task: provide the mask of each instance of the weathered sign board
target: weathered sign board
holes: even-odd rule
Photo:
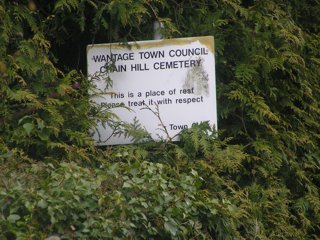
[[[216,92],[215,73],[214,40],[212,36],[132,42],[125,45],[118,43],[87,45],[87,53],[88,73],[89,77],[99,73],[106,73],[111,61],[113,65],[109,74],[112,81],[112,86],[106,86],[106,81],[96,81],[95,83],[99,89],[107,89],[108,94],[92,99],[97,103],[112,108],[111,111],[117,115],[121,121],[131,123],[136,118],[147,131],[155,138],[166,138],[167,134],[160,128],[164,125],[170,137],[177,136],[173,139],[178,141],[178,133],[183,129],[191,127],[192,123],[207,121],[217,128]],[[93,136],[98,145],[129,144],[132,140],[123,136],[111,136],[113,131],[109,126],[104,127],[98,123],[99,135],[96,131]],[[152,112],[158,107],[161,120]]]

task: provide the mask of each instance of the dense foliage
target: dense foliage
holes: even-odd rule
[[[53,237],[64,239],[305,239],[317,239],[320,233],[320,199],[319,194],[320,174],[320,48],[319,18],[320,4],[316,1],[279,1],[201,0],[195,1],[151,0],[64,0],[50,1],[34,0],[16,1],[0,0],[0,239],[43,239]],[[204,123],[183,132],[179,143],[150,141],[144,144],[103,148],[96,148],[88,133],[97,119],[108,121],[112,114],[106,109],[100,109],[90,102],[88,91],[94,88],[86,78],[85,46],[90,43],[129,41],[151,39],[153,20],[161,21],[165,27],[163,34],[168,38],[207,35],[215,36],[219,125],[222,130],[218,134]],[[143,133],[134,129],[133,134],[138,138]]]

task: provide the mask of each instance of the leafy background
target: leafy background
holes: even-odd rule
[[[120,0],[100,1],[96,0],[18,1],[0,0],[0,226],[0,239],[216,239],[318,239],[320,222],[319,180],[320,158],[319,142],[320,36],[320,5],[318,1],[297,1],[183,0]],[[95,88],[86,78],[85,45],[92,43],[138,41],[152,38],[152,24],[156,19],[165,25],[163,33],[166,38],[211,35],[215,36],[219,126],[221,130],[218,134],[205,123],[199,124],[183,132],[179,143],[150,141],[143,144],[102,148],[95,147],[88,133],[96,120],[111,121],[111,113],[92,104],[87,92]],[[123,133],[131,134],[137,141],[147,136],[135,126],[127,126]]]

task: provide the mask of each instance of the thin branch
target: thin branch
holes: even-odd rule
[[[160,126],[162,127],[161,129],[166,135],[168,140],[171,141],[172,141],[173,138],[170,135],[165,124],[164,124],[160,115],[159,105],[157,104],[155,104],[156,108],[156,110],[154,110],[148,105],[144,105],[146,106],[141,109],[146,109],[150,111],[157,117],[160,122]]]

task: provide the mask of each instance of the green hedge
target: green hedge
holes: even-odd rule
[[[316,1],[276,1],[204,0],[196,1],[146,0],[132,1],[66,0],[50,1],[34,0],[14,1],[0,0],[0,239],[44,239],[54,235],[60,238],[182,239],[317,239],[320,231],[319,171],[320,167],[320,106],[320,50],[319,19],[320,4]],[[219,127],[222,132],[216,133],[205,124],[196,125],[183,133],[181,142],[150,142],[145,144],[102,148],[96,148],[88,133],[96,121],[110,121],[111,112],[89,103],[88,91],[94,88],[86,78],[85,46],[90,43],[131,41],[151,39],[153,20],[161,21],[165,27],[163,34],[168,38],[207,35],[215,36]],[[133,134],[137,141],[147,135],[133,126],[127,126],[126,133]]]

